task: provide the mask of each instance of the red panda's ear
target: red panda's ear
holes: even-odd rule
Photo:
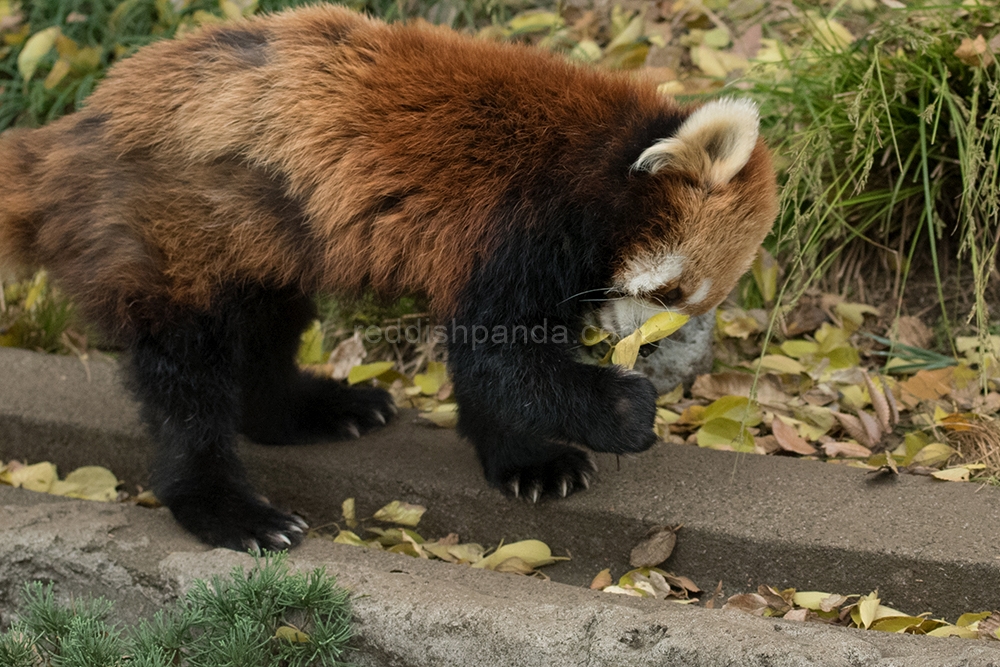
[[[700,176],[706,185],[713,186],[728,183],[746,164],[757,142],[759,123],[757,104],[745,99],[726,98],[708,103],[695,110],[681,126],[673,137],[660,140],[642,152],[631,169],[655,173],[664,168],[668,168],[691,172]]]

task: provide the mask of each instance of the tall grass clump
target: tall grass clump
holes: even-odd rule
[[[997,2],[953,2],[942,4],[914,3],[865,17],[866,30],[855,38],[844,26],[851,18],[801,12],[809,39],[797,49],[779,48],[772,62],[751,73],[751,90],[761,102],[762,123],[778,153],[789,158],[777,232],[779,253],[785,257],[792,297],[822,277],[847,274],[891,285],[891,295],[901,304],[908,277],[920,269],[932,277],[945,326],[972,321],[985,336],[990,312],[986,296],[994,276],[998,235],[1000,140],[1000,45]],[[974,296],[968,308],[955,306],[955,286]]]

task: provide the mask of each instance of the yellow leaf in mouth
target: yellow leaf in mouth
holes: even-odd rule
[[[690,316],[675,312],[668,311],[657,314],[650,318],[638,329],[642,339],[642,344],[653,343],[675,332],[688,322]]]
[[[605,340],[611,336],[610,332],[604,330],[594,326],[586,326],[580,337],[580,341],[584,346],[591,347]]]
[[[615,345],[612,356],[612,362],[629,369],[633,368],[638,356],[639,348],[642,346],[640,330],[637,330],[628,336],[622,339]]]
[[[629,335],[621,339],[614,347],[611,362],[632,370],[638,357],[639,348],[646,344],[656,342],[680,329],[690,318],[686,315],[676,312],[666,311],[657,314],[650,318]]]

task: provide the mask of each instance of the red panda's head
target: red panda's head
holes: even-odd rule
[[[643,201],[642,227],[620,241],[614,263],[611,297],[599,313],[602,326],[624,336],[655,313],[667,309],[695,316],[707,312],[721,302],[749,267],[761,242],[770,230],[777,211],[776,181],[767,149],[758,137],[758,114],[756,106],[748,100],[724,99],[708,103],[691,113],[672,137],[658,140],[642,152],[631,168]]]

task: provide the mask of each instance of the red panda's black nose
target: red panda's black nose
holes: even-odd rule
[[[653,292],[650,296],[651,300],[666,307],[674,306],[680,303],[683,297],[683,293],[680,287],[675,287],[669,288],[662,288]]]
[[[649,356],[659,348],[659,341],[652,343],[648,343],[641,346],[638,353],[640,357],[645,358]]]

